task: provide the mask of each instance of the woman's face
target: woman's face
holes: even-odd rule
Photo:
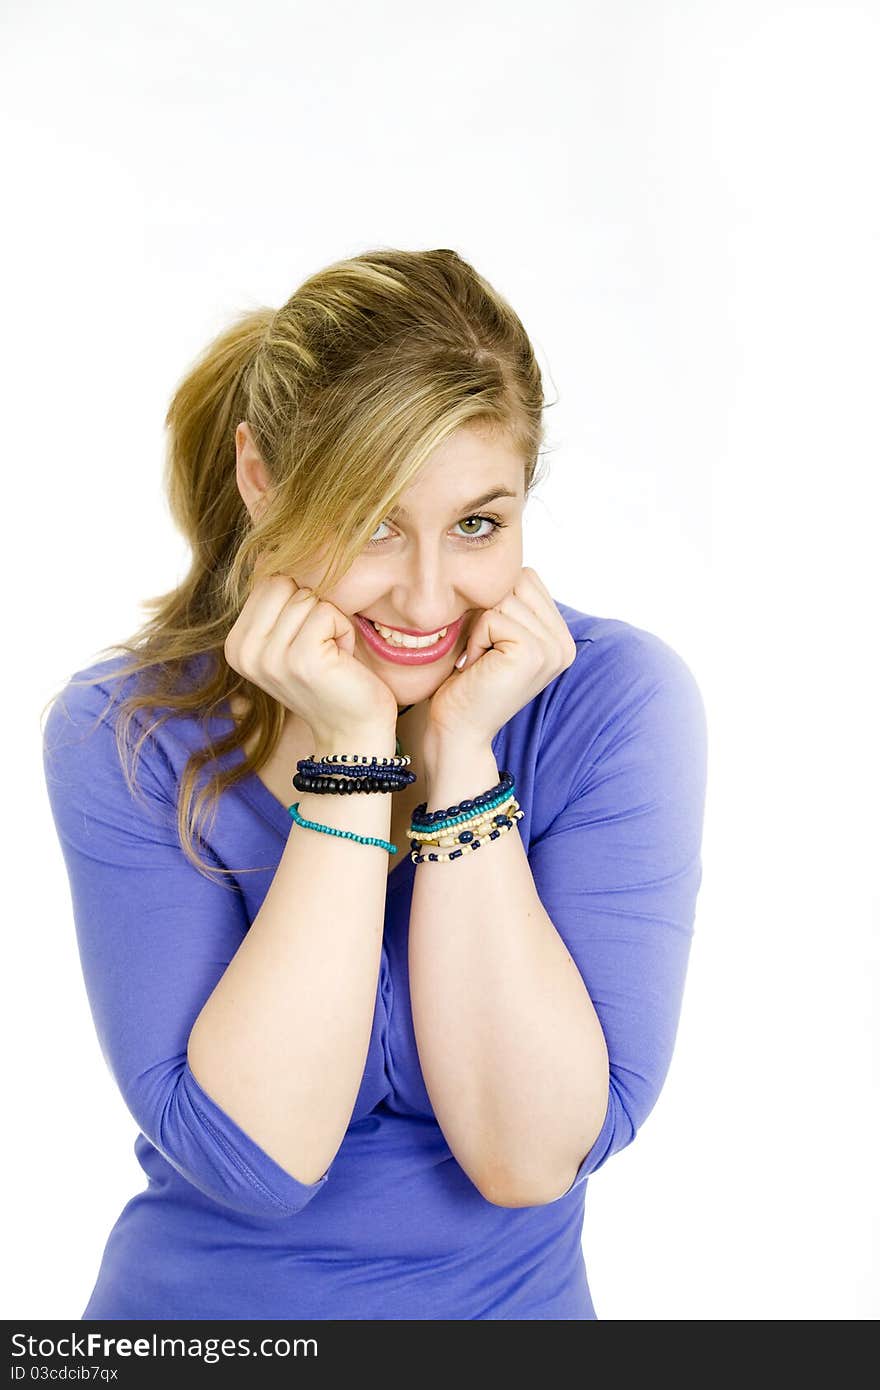
[[[326,598],[353,620],[356,631],[355,656],[374,671],[395,694],[400,707],[430,698],[452,671],[478,613],[495,605],[513,588],[523,564],[524,463],[506,440],[464,427],[438,446],[401,500],[397,511],[381,522],[368,543]],[[364,632],[368,618],[388,627],[432,635],[461,621],[450,645],[441,638],[435,654],[425,647],[417,664],[394,659],[394,652],[381,652]],[[320,580],[322,555],[313,569],[295,574],[297,585],[312,587]],[[240,459],[239,484],[244,494]]]

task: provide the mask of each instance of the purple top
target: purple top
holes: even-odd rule
[[[109,683],[82,689],[69,684],[50,710],[43,737],[47,788],[66,866],[85,985],[103,1056],[140,1131],[133,1145],[148,1184],[127,1203],[110,1232],[83,1319],[503,1319],[595,1319],[581,1244],[587,1178],[633,1138],[657,1101],[674,1049],[701,875],[701,844],[706,776],[706,722],[701,692],[683,659],[659,637],[620,620],[593,617],[557,602],[578,649],[574,662],[500,730],[492,744],[499,771],[510,768],[523,817],[518,823],[539,897],[579,969],[603,1027],[610,1059],[610,1089],[604,1125],[567,1192],[548,1204],[508,1209],[485,1200],[456,1161],[436,1120],[420,1069],[409,1000],[407,942],[414,873],[454,873],[454,866],[414,865],[407,856],[389,874],[380,972],[369,1054],[347,1133],[327,1172],[311,1185],[293,1178],[201,1088],[186,1059],[189,1031],[262,905],[289,833],[305,833],[255,773],[223,794],[202,855],[222,867],[257,867],[231,880],[235,891],[204,878],[182,854],[175,826],[176,787],[188,753],[201,743],[196,719],[176,715],[143,745],[137,777],[148,806],[133,798],[123,776],[109,715],[96,725],[121,656],[76,671],[71,680],[106,672]],[[211,726],[225,734],[232,720],[218,717]]]

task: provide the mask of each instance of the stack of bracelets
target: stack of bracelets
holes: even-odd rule
[[[427,813],[427,802],[420,803],[415,809],[407,835],[415,843],[409,857],[415,864],[453,860],[477,850],[486,841],[495,840],[510,830],[523,814],[514,795],[515,784],[512,774],[505,769],[496,785],[474,798],[448,808]],[[380,758],[349,754],[321,756],[320,760],[299,759],[293,782],[295,789],[321,794],[345,795],[358,793],[391,792],[415,782],[415,774],[407,771],[411,761],[401,750],[398,738],[394,758]],[[394,855],[398,846],[380,838],[364,836],[304,819],[298,814],[298,802],[287,808],[295,823],[303,827],[381,847]]]

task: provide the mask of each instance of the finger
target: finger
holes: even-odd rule
[[[554,598],[535,570],[530,567],[523,567],[520,577],[514,587],[514,593],[531,593],[542,596],[546,605],[546,616],[550,630],[556,632],[564,647],[572,641],[569,628]]]
[[[542,599],[539,604],[539,611],[535,611],[523,597],[512,593],[505,596],[497,607],[519,623],[545,644],[557,641],[557,635],[550,625]]]
[[[237,640],[248,647],[261,647],[269,637],[281,611],[291,596],[294,582],[282,575],[272,575],[264,578],[247,596],[233,630]]]
[[[495,607],[480,613],[469,635],[465,648],[468,658],[467,665],[472,665],[485,652],[508,641],[522,641],[524,634],[522,625],[499,608]]]
[[[555,601],[538,573],[533,567],[527,566],[523,566],[521,570],[519,579],[514,586],[514,591],[518,588],[521,581],[524,581],[527,586],[532,586],[541,592],[551,603],[555,605]]]
[[[517,580],[513,587],[513,593],[534,602],[537,606],[536,611],[546,608],[551,615],[557,620],[560,616],[555,600],[543,582],[534,570],[529,567],[523,567]]]
[[[309,617],[319,602],[309,587],[297,587],[293,593],[289,593],[277,612],[271,627],[263,637],[263,649],[274,655],[289,646],[302,631]]]
[[[335,605],[325,600],[320,600],[309,588],[300,588],[288,601],[278,618],[267,646],[277,655],[302,634],[310,649],[319,651],[324,644],[341,642],[350,655],[354,633],[353,623]]]
[[[561,619],[561,614],[555,598],[536,571],[530,567],[524,567],[521,573],[521,581],[524,586],[543,596],[549,610],[556,618]],[[518,592],[522,585],[518,583],[513,589]]]

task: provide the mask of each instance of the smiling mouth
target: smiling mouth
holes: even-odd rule
[[[467,613],[439,631],[443,635],[429,634],[423,635],[401,634],[400,630],[391,628],[381,624],[361,613],[356,613],[355,619],[362,641],[381,658],[405,666],[425,666],[441,660],[456,647],[462,637]]]
[[[411,650],[433,646],[443,639],[452,623],[432,633],[423,633],[394,627],[380,623],[366,615],[360,614],[362,618],[371,625],[377,633],[392,645]]]
[[[364,618],[375,625],[387,628],[394,632],[419,637],[435,635],[426,631],[405,628],[389,624],[373,619],[371,615],[361,613],[357,615]],[[454,624],[451,622],[445,625],[440,629],[434,630],[435,633],[442,630],[446,630]],[[455,622],[460,621],[456,618]]]

